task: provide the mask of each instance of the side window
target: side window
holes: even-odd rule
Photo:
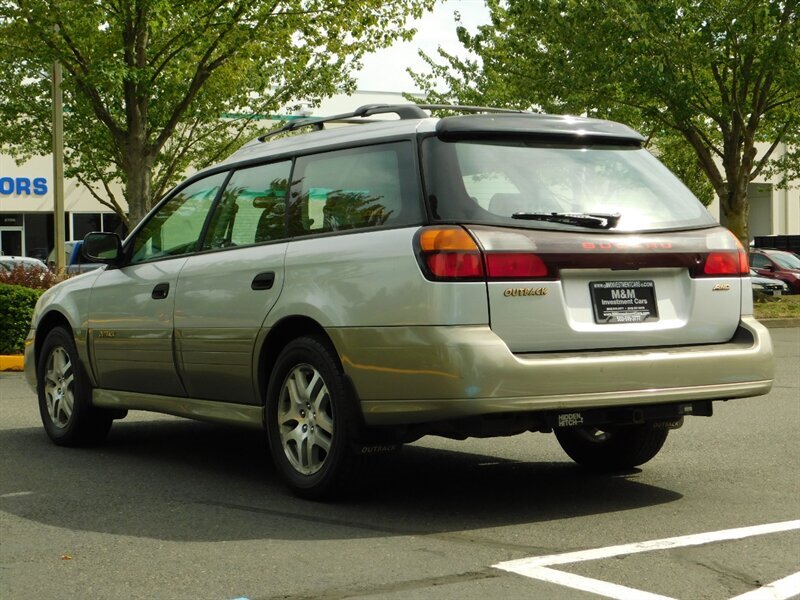
[[[131,263],[136,263],[166,256],[177,256],[196,250],[203,226],[214,201],[228,173],[218,173],[195,182],[180,190],[161,207],[136,235]]]
[[[253,244],[286,237],[285,232],[285,203],[291,164],[290,160],[276,163],[237,170],[233,173],[224,190],[220,201],[217,205],[209,228],[203,244],[203,249],[209,249]]]
[[[390,225],[401,226],[421,222],[422,211],[411,142],[398,142],[331,152],[297,158],[289,214],[290,236]]]
[[[762,255],[758,254],[751,254],[750,257],[751,266],[758,268],[763,268],[771,264],[767,258]]]

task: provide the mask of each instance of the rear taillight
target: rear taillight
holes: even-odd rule
[[[695,276],[704,277],[740,277],[749,275],[749,266],[747,254],[738,239],[734,238],[736,242],[736,250],[712,251],[707,254],[704,261],[702,271],[698,270],[695,272]]]
[[[479,248],[474,240],[463,228],[454,226],[422,228],[417,237],[420,258],[427,276],[437,280],[449,280],[468,281],[483,280],[485,275],[482,255]]]
[[[548,273],[548,268],[544,262],[538,255],[530,253],[487,253],[486,258],[487,269],[489,279],[534,279],[547,277]]]
[[[480,254],[449,252],[443,252],[430,255],[426,257],[426,264],[431,273],[438,279],[471,280],[483,278],[484,274],[482,260]]]
[[[481,280],[525,280],[547,278],[550,270],[540,256],[529,252],[482,252],[473,237],[463,228],[456,226],[438,226],[422,229],[418,234],[416,243],[423,268],[427,277],[436,280],[476,281]]]
[[[712,252],[707,255],[703,269],[703,274],[707,276],[728,275],[739,275],[738,252]]]

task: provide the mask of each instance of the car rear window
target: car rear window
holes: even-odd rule
[[[661,230],[714,226],[715,222],[705,208],[681,182],[649,152],[636,146],[584,145],[518,140],[490,140],[445,142],[435,138],[427,138],[423,143],[423,159],[428,198],[434,220],[509,225],[517,227],[553,229],[575,229],[575,225],[522,219],[520,213],[620,214],[613,231]]]

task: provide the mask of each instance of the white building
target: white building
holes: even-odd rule
[[[25,255],[46,258],[53,246],[53,215],[52,156],[38,157],[18,166],[10,156],[0,154],[0,248],[3,254]],[[790,189],[778,189],[771,180],[753,182],[749,188],[751,205],[750,224],[752,236],[780,234],[800,234],[800,182]],[[97,230],[122,232],[121,221],[113,211],[98,202],[89,191],[75,180],[69,178],[65,183],[66,239],[82,239],[86,233]],[[349,112],[361,105],[377,103],[407,103],[402,94],[391,92],[357,91],[351,96],[341,95],[325,100],[321,106],[307,111],[316,116],[325,116]],[[716,201],[708,209],[718,220],[721,215]],[[776,157],[787,150],[783,147],[777,149]],[[122,197],[117,187],[114,192],[118,199]]]
[[[777,183],[781,177],[775,177],[771,179],[761,177],[748,185],[748,197],[750,205],[749,225],[751,238],[774,235],[800,235],[800,181],[795,181],[787,188],[778,188]],[[724,225],[726,221],[721,213],[718,199],[715,199],[709,207],[710,212]],[[779,144],[772,156],[775,160],[787,152],[786,144]],[[759,158],[768,148],[768,144],[758,144]]]
[[[0,248],[3,254],[34,256],[44,260],[54,246],[53,229],[54,198],[53,193],[53,165],[52,156],[36,157],[18,166],[11,156],[0,154]],[[82,186],[75,179],[66,179],[65,184],[66,239],[81,239],[89,231],[122,231],[120,219],[112,210],[102,205]]]

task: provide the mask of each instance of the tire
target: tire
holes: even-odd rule
[[[563,450],[578,464],[599,471],[614,471],[630,469],[645,463],[653,458],[664,445],[669,429],[649,423],[644,424],[601,429],[590,427],[575,427],[555,429],[555,434]]]
[[[351,448],[357,427],[355,400],[346,381],[334,351],[321,339],[309,336],[292,340],[278,356],[268,387],[265,416],[271,456],[281,476],[296,495],[311,499],[333,498],[344,491],[354,474],[357,458]]]
[[[92,406],[91,401],[92,388],[85,370],[78,356],[77,349],[71,333],[64,328],[58,327],[49,332],[43,343],[37,367],[37,389],[40,414],[44,428],[50,438],[55,444],[65,446],[79,446],[97,444],[105,439],[112,423],[113,415],[109,412]]]

